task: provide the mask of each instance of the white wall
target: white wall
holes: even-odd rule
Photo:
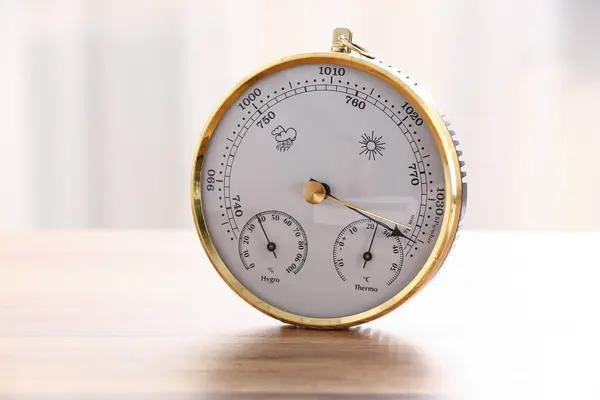
[[[232,84],[264,63],[291,53],[328,50],[332,27],[351,26],[357,40],[381,58],[408,72],[422,83],[450,115],[464,145],[469,176],[469,202],[467,226],[475,228],[546,229],[597,229],[600,223],[595,204],[600,195],[600,170],[597,166],[600,134],[596,121],[600,95],[600,3],[594,1],[540,0],[372,1],[148,1],[136,0],[83,1],[67,0],[38,1],[0,0],[0,230],[43,228],[167,228],[192,226],[188,190],[189,172],[196,141],[207,117]]]

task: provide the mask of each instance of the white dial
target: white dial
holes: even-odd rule
[[[310,318],[341,318],[374,309],[392,298],[413,281],[431,255],[439,235],[444,214],[447,190],[442,161],[434,134],[415,106],[393,86],[377,75],[347,64],[310,62],[279,69],[253,80],[220,117],[204,152],[200,180],[203,219],[214,247],[226,267],[243,287],[268,304],[286,312]],[[326,198],[316,204],[308,203],[303,196],[303,189],[313,179],[327,189]],[[340,232],[347,233],[345,243],[340,242]],[[345,254],[340,266],[340,252]]]

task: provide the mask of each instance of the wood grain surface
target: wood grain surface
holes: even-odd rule
[[[467,233],[452,261],[420,295],[390,315],[357,329],[342,331],[315,331],[285,326],[251,308],[226,287],[207,260],[194,232],[85,232],[61,231],[0,235],[0,399],[111,399],[291,399],[413,399],[598,398],[597,370],[599,328],[589,317],[599,297],[592,281],[580,283],[577,291],[568,291],[558,298],[557,290],[564,290],[562,269],[569,259],[572,272],[583,271],[600,236],[593,234],[569,235],[547,234]],[[559,245],[571,254],[542,252]],[[511,247],[510,254],[498,252],[498,243]]]

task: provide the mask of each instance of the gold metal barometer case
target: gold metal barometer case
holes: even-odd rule
[[[402,304],[424,287],[437,273],[451,250],[465,212],[467,192],[466,174],[455,134],[449,127],[450,124],[419,85],[397,69],[380,61],[367,50],[354,42],[352,32],[345,28],[335,28],[330,52],[323,52],[300,54],[282,58],[264,66],[238,83],[226,96],[210,117],[203,131],[197,147],[192,170],[191,191],[192,212],[196,228],[203,247],[215,269],[232,290],[252,306],[264,313],[283,322],[305,327],[325,329],[345,328],[367,322],[383,316]],[[246,286],[234,275],[217,250],[211,234],[214,227],[208,225],[206,211],[206,201],[203,197],[203,186],[207,185],[207,167],[205,163],[208,149],[215,132],[228,110],[238,106],[244,109],[244,104],[240,103],[241,97],[258,82],[287,69],[306,65],[330,65],[342,68],[351,68],[371,75],[393,88],[412,106],[424,125],[430,130],[441,159],[445,189],[445,199],[437,233],[432,249],[419,270],[411,280],[388,299],[370,309],[349,315],[330,317],[313,317],[286,311],[271,304]],[[326,183],[311,179],[298,188],[297,196],[315,207],[326,199],[334,201],[341,207],[345,207],[362,215],[366,221],[375,221],[383,227],[395,226],[395,230],[402,229],[408,239],[411,226],[371,212],[334,196]],[[278,150],[292,152],[296,144],[288,140],[287,144],[278,143]],[[266,222],[265,213],[258,213],[254,220],[263,228],[261,221]],[[217,175],[208,182],[213,182],[220,176],[211,169],[210,176]],[[291,221],[292,217],[282,211],[281,217]],[[272,247],[267,248],[275,254],[274,245],[267,239]],[[277,211],[272,211],[270,218],[275,219]],[[358,98],[358,107],[364,107]],[[308,238],[308,247],[314,246]],[[324,264],[321,268],[334,268]],[[353,101],[347,101],[350,108]]]

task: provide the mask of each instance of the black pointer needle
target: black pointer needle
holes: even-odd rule
[[[375,223],[380,225],[391,232],[391,236],[399,236],[414,242],[414,241],[402,233],[398,227],[400,225],[407,229],[412,229],[408,225],[404,225],[399,223],[394,223],[394,221],[361,209],[343,201],[332,195],[330,186],[323,182],[318,181],[310,177],[309,182],[316,182],[321,185],[325,192],[325,196],[315,203],[310,204],[317,204],[327,198],[331,199],[338,203],[372,221]],[[395,224],[393,228],[384,223],[379,220],[379,218]],[[378,219],[373,218],[377,217]]]
[[[351,210],[376,223],[380,225],[385,228],[391,232],[391,236],[399,236],[409,240],[410,241],[414,241],[402,233],[398,227],[400,225],[410,230],[411,229],[409,226],[397,223],[393,221],[383,217],[361,209],[337,198],[331,193],[331,189],[329,185],[323,182],[318,181],[310,177],[309,181],[319,183],[325,191],[326,196],[323,198],[329,198]],[[394,228],[393,228],[382,222],[379,219],[385,220],[391,223],[394,223]]]
[[[371,250],[373,243],[378,227],[378,226],[376,223],[373,235],[367,252],[363,254],[364,263],[363,266],[363,270],[366,266],[366,262],[371,260],[373,256],[372,255]]]
[[[267,241],[267,249],[272,252],[275,258],[277,258],[275,251],[276,247],[275,243],[270,241],[259,216],[258,218],[257,218],[263,232]]]
[[[363,213],[360,211],[350,207],[346,206],[349,209],[359,214],[368,219],[390,231],[391,231],[391,236],[399,236],[409,240],[410,241],[414,241],[408,237],[401,232],[397,225],[396,224],[393,228],[382,222],[368,215]],[[329,197],[335,197],[330,195]]]

